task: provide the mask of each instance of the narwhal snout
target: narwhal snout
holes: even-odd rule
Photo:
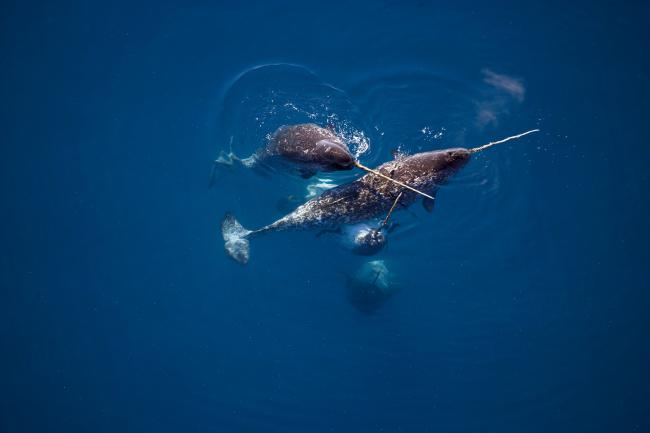
[[[335,170],[348,170],[354,167],[355,160],[353,156],[347,148],[347,146],[326,140],[320,143],[324,146],[323,157],[329,168]]]
[[[461,168],[469,161],[471,154],[469,150],[464,148],[457,148],[455,149],[449,149],[447,152],[447,161],[450,168],[457,169]]]

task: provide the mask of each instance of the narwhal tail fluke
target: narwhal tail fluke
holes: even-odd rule
[[[221,224],[221,229],[225,250],[229,257],[241,264],[245,264],[248,262],[250,254],[250,246],[248,236],[253,232],[243,227],[235,218],[232,214],[226,212]]]
[[[488,143],[484,145],[473,148],[468,149],[470,153],[476,153],[498,144],[504,143],[511,140],[516,139],[535,132],[539,132],[539,129],[534,129],[528,131],[499,140]]]

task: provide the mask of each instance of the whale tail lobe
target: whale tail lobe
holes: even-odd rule
[[[232,259],[241,264],[245,264],[248,262],[250,254],[250,248],[248,236],[253,232],[244,228],[235,218],[232,214],[226,212],[221,224],[221,230],[226,252]]]

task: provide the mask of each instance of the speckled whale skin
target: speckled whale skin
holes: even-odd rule
[[[418,195],[376,175],[369,173],[355,181],[334,188],[300,206],[294,211],[273,223],[251,233],[258,234],[274,231],[294,229],[329,228],[360,222],[385,215],[399,194],[403,192],[400,202],[403,206],[409,206],[419,199]],[[404,156],[379,166],[377,170],[382,173],[413,187],[428,193],[434,194],[438,186],[442,184],[452,175],[466,164],[471,154],[467,149],[457,148],[415,154],[410,156]]]
[[[277,164],[291,165],[304,170],[307,175],[320,171],[329,171],[348,170],[354,168],[354,158],[345,142],[331,130],[311,123],[294,125],[282,126],[272,134],[267,145],[257,151],[250,157],[242,160],[243,164],[250,168],[266,164],[270,165]]]
[[[247,230],[230,214],[225,214],[221,227],[225,250],[230,257],[241,264],[246,264],[250,256],[250,238],[275,231],[317,229],[334,229],[343,225],[356,223],[385,215],[401,192],[400,203],[404,206],[410,206],[419,198],[417,194],[377,175],[369,173],[355,181],[336,187],[305,203],[289,214],[270,224],[257,230]],[[447,179],[466,164],[471,154],[468,149],[458,148],[414,154],[410,156],[404,156],[381,165],[376,170],[403,183],[433,195],[439,185],[444,183]]]

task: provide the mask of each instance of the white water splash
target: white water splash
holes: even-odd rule
[[[437,140],[442,138],[446,131],[446,127],[442,127],[438,130],[436,130],[428,126],[426,126],[419,131],[428,139],[432,138]]]
[[[309,200],[320,195],[323,192],[337,186],[333,179],[329,178],[316,178],[313,182],[309,183],[306,187],[306,192],[305,199]]]

